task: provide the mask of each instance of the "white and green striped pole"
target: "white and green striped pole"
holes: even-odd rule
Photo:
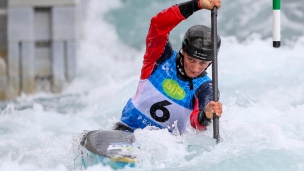
[[[280,22],[280,0],[273,0],[273,47],[275,48],[279,48],[281,44],[281,40],[280,39],[281,35],[280,31],[281,33]]]

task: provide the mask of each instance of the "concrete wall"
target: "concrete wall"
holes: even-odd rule
[[[7,17],[4,13],[4,15],[0,15],[0,56],[4,57],[4,54],[6,57],[7,49]]]
[[[79,38],[79,27],[75,27],[79,24],[78,21],[79,21],[78,16],[77,10],[76,8],[68,7],[57,7],[53,8],[52,18],[53,28],[53,40],[55,44],[56,42],[56,47],[54,47],[53,52],[60,53],[61,53],[60,56],[64,56],[65,61],[63,61],[66,67],[64,73],[60,73],[55,70],[61,70],[61,68],[55,67],[59,65],[57,65],[53,67],[54,71],[53,73],[55,77],[61,77],[61,76],[57,74],[64,74],[65,77],[67,81],[71,81],[74,78],[76,70],[76,58],[77,41]],[[56,48],[59,48],[57,52]],[[56,58],[55,56],[52,58]]]
[[[7,0],[0,0],[0,58],[4,58],[3,59],[5,62],[7,59],[7,9]]]
[[[2,100],[6,99],[6,87],[7,81],[6,68],[6,64],[3,58],[0,57],[0,100]]]
[[[13,98],[19,95],[21,91],[25,93],[33,93],[35,88],[35,76],[34,71],[35,67],[33,66],[34,62],[34,38],[33,34],[34,28],[34,12],[32,8],[9,8],[8,11],[8,73],[9,80],[8,84],[10,89],[7,96]]]
[[[8,11],[8,43],[13,43],[21,41],[33,41],[34,39],[33,34],[34,28],[34,11],[32,8],[28,7],[29,8],[9,8]]]
[[[81,5],[87,0],[10,0],[6,1],[0,0],[4,4],[0,8],[0,101],[4,98],[9,99],[13,99],[20,95],[21,92],[28,94],[36,92],[40,81],[47,82],[50,86],[50,91],[55,92],[60,92],[66,84],[74,79],[76,71],[76,57],[77,45],[81,35],[82,17],[84,16]]]
[[[10,0],[8,1],[8,5],[9,7],[16,6],[56,6],[73,5],[78,5],[80,1],[81,0]]]

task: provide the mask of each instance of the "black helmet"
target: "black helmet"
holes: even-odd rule
[[[184,37],[182,44],[183,51],[187,53],[189,55],[196,58],[203,60],[212,61],[213,56],[212,53],[212,45],[211,30],[209,27],[202,25],[196,25],[191,27],[187,30],[187,31]],[[217,35],[217,50],[219,50],[221,44],[221,40],[219,35]]]

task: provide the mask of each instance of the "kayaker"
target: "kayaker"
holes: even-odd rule
[[[150,27],[146,39],[146,50],[144,56],[140,79],[136,93],[127,103],[122,112],[121,121],[115,124],[114,129],[119,130],[133,131],[136,129],[151,126],[171,131],[178,131],[179,134],[183,134],[186,130],[189,124],[196,129],[203,130],[210,124],[214,112],[220,118],[222,114],[222,103],[212,101],[212,81],[207,75],[206,69],[211,65],[212,57],[212,50],[211,29],[204,25],[194,25],[187,30],[183,39],[181,49],[177,51],[173,50],[169,40],[169,33],[174,28],[182,21],[190,17],[193,13],[202,9],[210,10],[215,6],[220,9],[222,0],[192,0],[184,3],[174,5],[160,12],[151,19]],[[221,42],[220,36],[217,34],[217,50],[219,50]]]

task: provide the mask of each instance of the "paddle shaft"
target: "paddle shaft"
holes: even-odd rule
[[[211,25],[212,43],[212,52],[213,56],[212,67],[212,81],[213,97],[213,101],[218,102],[218,69],[217,50],[217,9],[215,6],[211,11]],[[219,133],[219,118],[214,112],[213,115],[213,138],[216,139],[217,143],[218,143],[220,138]]]

